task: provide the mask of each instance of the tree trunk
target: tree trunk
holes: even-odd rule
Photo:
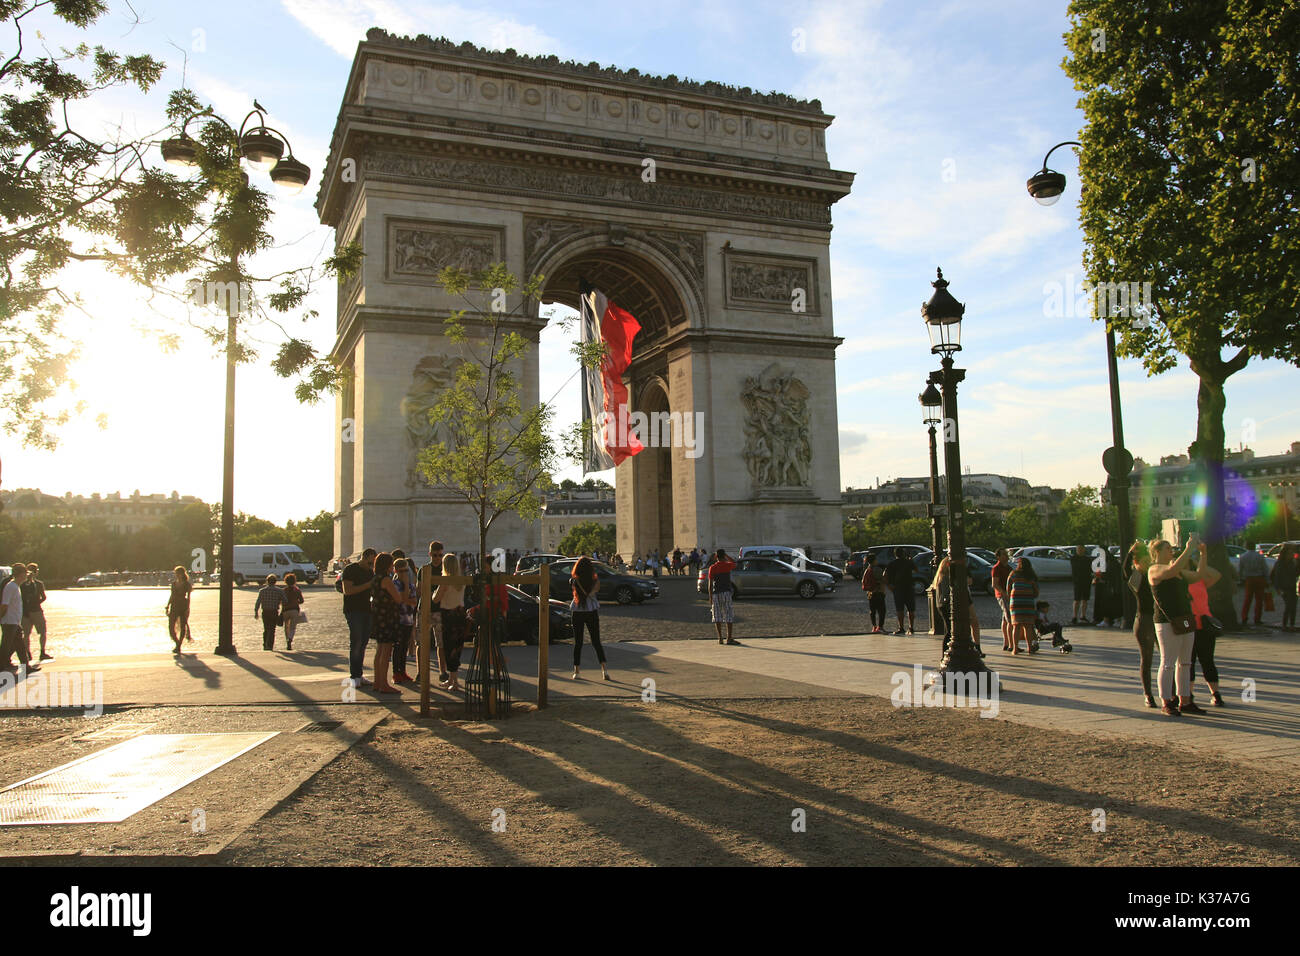
[[[1226,402],[1224,387],[1225,376],[1221,363],[1194,363],[1193,368],[1199,375],[1197,433],[1195,442],[1190,450],[1204,490],[1204,501],[1198,508],[1203,539],[1209,547],[1210,564],[1220,572],[1220,580],[1209,592],[1211,611],[1226,627],[1235,628],[1237,617],[1235,611],[1235,579],[1225,549],[1226,511],[1224,469],[1225,436],[1224,413]]]

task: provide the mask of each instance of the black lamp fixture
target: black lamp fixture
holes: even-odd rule
[[[198,164],[197,160],[198,148],[196,142],[183,131],[180,136],[168,139],[162,142],[160,149],[164,159],[168,164],[182,168],[195,168]]]
[[[962,319],[964,315],[965,306],[957,301],[947,290],[949,284],[943,277],[941,269],[937,269],[937,280],[931,284],[936,290],[929,302],[923,304],[921,311],[930,337],[932,353],[949,357],[956,352],[961,350],[960,337]]]
[[[924,391],[920,394],[919,399],[923,413],[923,424],[930,425],[938,423],[941,419],[941,412],[942,398],[940,393],[933,383],[929,383]]]
[[[1047,160],[1055,149],[1068,145],[1081,146],[1081,142],[1067,141],[1056,145],[1050,150],[1044,158],[1042,169],[1027,181],[1027,189],[1031,196],[1041,205],[1048,206],[1055,204],[1063,193],[1066,185],[1066,178],[1063,174],[1047,168]]]
[[[163,158],[168,164],[183,168],[194,168],[198,166],[200,144],[187,134],[188,123],[200,117],[205,117],[222,124],[233,134],[237,154],[251,166],[262,171],[270,170],[270,179],[286,194],[294,195],[302,191],[310,179],[310,168],[295,158],[287,137],[280,131],[265,124],[265,115],[260,107],[250,111],[237,131],[209,109],[190,115],[182,124],[180,134],[162,142],[160,147]]]

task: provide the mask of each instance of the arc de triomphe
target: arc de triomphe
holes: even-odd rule
[[[650,447],[615,470],[619,551],[776,543],[839,552],[842,547],[835,357],[829,262],[830,206],[850,190],[853,175],[829,168],[824,133],[832,119],[815,101],[571,63],[371,30],[359,49],[348,80],[316,207],[340,244],[359,239],[367,253],[361,273],[339,287],[336,355],[355,375],[337,402],[335,555],[350,556],[365,547],[423,549],[434,536],[456,550],[477,548],[475,516],[463,502],[424,481],[415,468],[416,450],[438,439],[426,411],[460,359],[443,335],[442,316],[459,307],[434,282],[444,264],[474,269],[501,260],[517,275],[544,274],[546,299],[576,308],[580,275],[638,318],[642,326],[627,379],[633,411],[681,413],[702,428],[674,447]],[[503,518],[493,527],[488,546],[536,548],[541,529]],[[537,352],[520,372],[525,404],[538,402]],[[518,326],[535,341],[547,319],[534,316]]]

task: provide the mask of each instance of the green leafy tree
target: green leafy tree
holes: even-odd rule
[[[332,556],[333,548],[333,532],[334,518],[333,513],[327,510],[323,510],[316,515],[301,522],[288,521],[285,529],[290,542],[295,544],[314,562],[328,561]]]
[[[1003,523],[1003,537],[1002,546],[1007,547],[1023,547],[1042,543],[1044,539],[1044,531],[1042,519],[1037,508],[1031,505],[1027,505],[1012,509],[1007,514]]]
[[[69,364],[76,358],[76,346],[61,334],[60,317],[65,307],[80,304],[62,288],[57,276],[64,267],[79,261],[112,259],[112,254],[98,246],[95,240],[111,232],[111,199],[142,166],[150,139],[103,141],[74,126],[69,116],[82,114],[85,101],[109,91],[134,88],[146,93],[160,79],[165,64],[149,56],[123,56],[100,46],[81,45],[51,53],[36,35],[39,27],[59,20],[85,30],[107,13],[108,5],[100,0],[29,0],[0,0],[0,17],[10,26],[10,46],[0,61],[0,427],[31,445],[53,447],[55,428],[70,418],[68,409],[52,410],[48,403],[67,381]]]
[[[59,426],[86,407],[83,402],[69,408],[60,400],[78,349],[61,320],[69,307],[94,316],[96,305],[69,293],[65,270],[90,262],[140,281],[153,290],[188,301],[193,290],[215,281],[252,292],[240,309],[242,321],[275,324],[274,314],[299,309],[316,279],[353,272],[362,255],[358,246],[347,246],[320,263],[279,273],[254,274],[244,260],[271,245],[267,197],[240,173],[233,134],[208,113],[198,133],[200,176],[188,181],[156,169],[158,140],[168,131],[106,139],[99,130],[92,104],[128,90],[148,94],[161,78],[166,64],[148,55],[124,55],[88,43],[50,52],[38,32],[42,26],[71,25],[85,31],[110,11],[105,0],[0,0],[0,18],[10,27],[11,47],[0,56],[0,428],[34,446],[54,447]],[[340,384],[340,369],[281,326],[273,367],[284,377],[299,376],[295,392],[307,402]],[[170,95],[166,114],[174,125],[203,110],[192,93],[183,89]],[[237,363],[256,355],[250,343],[229,341],[226,329],[205,327],[203,331]],[[180,344],[174,327],[164,325],[156,337],[166,351]],[[180,278],[201,285],[178,288]],[[275,289],[260,297],[255,293],[263,286]]]
[[[606,554],[612,553],[617,550],[616,527],[613,523],[604,525],[594,521],[587,521],[574,526],[566,535],[559,545],[560,552],[567,555],[589,555],[595,552]]]
[[[205,555],[205,564],[209,572],[212,567],[218,524],[219,508],[201,502],[193,502],[173,511],[163,518],[163,526],[172,534],[177,550],[184,557],[176,563],[191,567],[193,549],[202,549]]]
[[[1263,0],[1192,0],[1179,4],[1135,4],[1125,0],[1071,0],[1065,69],[1079,91],[1087,125],[1080,136],[1081,218],[1086,240],[1085,266],[1093,283],[1152,282],[1151,308],[1105,318],[1118,337],[1118,354],[1141,359],[1149,375],[1162,373],[1185,361],[1198,378],[1196,440],[1189,451],[1204,473],[1206,496],[1202,526],[1215,565],[1226,571],[1224,472],[1226,382],[1253,359],[1276,358],[1300,365],[1300,236],[1296,187],[1300,180],[1300,74],[1295,65],[1295,38],[1300,32],[1300,6]],[[1226,580],[1212,593],[1220,616],[1232,597]]]
[[[443,321],[447,338],[463,355],[452,384],[440,395],[429,412],[429,422],[439,426],[446,440],[420,450],[419,466],[426,479],[468,502],[476,516],[479,535],[480,566],[486,566],[488,532],[499,517],[512,513],[529,523],[541,516],[542,490],[550,485],[560,454],[548,431],[553,413],[544,402],[525,411],[520,400],[518,369],[530,346],[529,340],[514,327],[521,310],[540,299],[544,277],[537,275],[522,283],[501,262],[476,272],[446,267],[438,281],[449,294],[463,297],[471,307],[453,312]],[[475,294],[502,301],[492,290],[519,300],[514,309],[497,311],[470,298],[471,285],[477,287]]]

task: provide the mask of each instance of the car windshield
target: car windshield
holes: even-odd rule
[[[312,563],[303,552],[295,550],[286,552],[286,554],[290,562],[298,564],[308,564]]]

